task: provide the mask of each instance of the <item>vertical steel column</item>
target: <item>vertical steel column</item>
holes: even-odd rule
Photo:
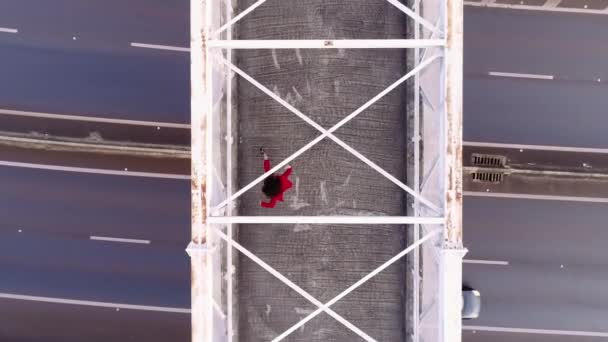
[[[420,143],[422,135],[420,127],[420,74],[416,73],[414,81],[414,119],[413,140],[414,144],[413,159],[414,159],[413,186],[414,191],[421,193],[420,179],[421,169],[424,164],[420,162]],[[420,248],[418,248],[412,252],[413,264],[413,283],[412,320],[412,342],[420,342],[419,326],[420,316]],[[415,243],[420,239],[420,233],[421,225],[418,224],[414,225],[413,239]],[[413,21],[414,29],[414,39],[420,39],[420,25],[417,21]],[[414,48],[414,68],[420,63],[420,48]],[[413,213],[416,217],[420,216],[420,202],[414,197],[414,206]],[[421,16],[420,5],[420,1],[415,0],[413,10],[417,15]]]
[[[466,252],[462,244],[462,122],[463,58],[463,0],[447,0],[442,13],[446,37],[446,44],[443,71],[443,105],[442,126],[444,155],[443,159],[444,177],[444,196],[443,207],[446,220],[440,258],[440,283],[439,292],[441,341],[461,342],[462,260]]]
[[[210,17],[210,0],[190,0],[191,36],[191,141],[191,211],[191,241],[187,249],[191,259],[191,270],[192,342],[211,342],[214,336],[213,325],[213,283],[212,247],[210,243],[207,221],[208,211],[210,206],[208,190],[211,179],[209,171],[211,162],[210,147],[212,109],[211,88],[211,63],[207,43],[211,24]]]
[[[235,334],[234,321],[234,283],[235,271],[232,242],[230,242],[233,238],[233,223],[227,223],[227,235],[229,239],[227,242],[226,257],[227,297],[226,308],[227,342],[233,342]],[[233,194],[233,160],[233,156],[232,152],[234,139],[232,133],[233,126],[232,123],[233,118],[232,107],[232,95],[233,89],[232,76],[233,72],[226,66],[226,118],[227,116],[226,125],[226,184],[227,198]],[[225,1],[225,21],[229,22],[232,18],[233,4],[231,0]],[[234,205],[232,201],[227,204],[227,215],[233,215]],[[228,27],[226,31],[226,40],[232,40],[232,27]],[[226,49],[226,59],[232,63],[232,49]]]

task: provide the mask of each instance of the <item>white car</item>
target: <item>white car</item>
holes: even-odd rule
[[[481,305],[481,295],[478,291],[467,286],[463,286],[462,291],[462,320],[468,320],[478,318],[480,313]]]

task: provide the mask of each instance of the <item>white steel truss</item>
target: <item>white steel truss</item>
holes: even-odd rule
[[[416,22],[416,39],[386,39],[366,40],[348,39],[326,40],[232,40],[232,26],[267,0],[260,0],[231,19],[231,6],[225,2],[225,22],[221,27],[212,13],[218,14],[219,0],[191,0],[191,61],[192,207],[192,239],[187,251],[191,258],[192,282],[192,340],[196,342],[233,341],[232,311],[233,303],[232,283],[233,247],[315,305],[317,309],[271,341],[280,341],[322,312],[327,313],[366,341],[376,341],[330,308],[334,304],[389,266],[436,236],[441,236],[440,270],[438,294],[440,324],[437,328],[441,341],[460,341],[460,297],[462,257],[466,251],[462,247],[462,177],[461,162],[462,138],[462,0],[440,0],[440,15],[435,25],[420,15],[418,8],[424,1],[417,1],[413,11],[397,0],[386,0]],[[409,246],[326,303],[322,303],[233,239],[232,225],[241,223],[258,224],[411,224],[435,228]],[[329,129],[324,128],[232,63],[232,49],[297,49],[416,49],[416,64],[414,68]],[[415,216],[233,216],[233,201],[325,138],[329,138],[413,197],[415,201]],[[232,192],[232,148],[226,148],[226,198],[212,205],[211,192],[214,188],[213,153],[214,136],[211,131],[215,124],[216,108],[213,73],[216,65],[224,65],[222,74],[225,78],[226,100],[227,144],[232,145],[232,73],[240,76],[317,130],[320,135],[238,191]],[[418,92],[430,103],[419,81],[419,73],[435,63],[441,63],[441,78],[436,85],[442,101],[436,108],[440,130],[436,138],[440,143],[439,153],[426,173],[418,171],[420,166],[416,157],[416,180],[412,189],[337,137],[333,133],[411,77],[415,77],[416,107],[420,98]],[[220,240],[227,244],[226,261],[228,268],[226,315],[218,303],[222,300],[218,290],[221,274],[218,249]],[[437,204],[424,196],[423,190],[433,175],[437,176],[443,194]],[[430,34],[429,38],[421,38],[420,29],[426,29]],[[415,121],[415,130],[420,137],[420,123]],[[420,212],[432,212],[434,216],[420,216]],[[419,144],[416,140],[415,149],[418,157]],[[421,186],[418,176],[425,175]],[[432,49],[440,52],[426,53]],[[223,33],[226,39],[218,39]],[[417,326],[414,335],[418,339]]]

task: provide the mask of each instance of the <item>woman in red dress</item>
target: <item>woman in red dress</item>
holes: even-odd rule
[[[274,208],[277,201],[283,201],[283,193],[292,187],[292,182],[288,178],[291,173],[292,169],[290,165],[288,165],[285,172],[280,175],[273,174],[265,179],[262,187],[262,191],[270,200],[267,202],[261,200],[261,206],[265,208]],[[268,156],[261,147],[260,151],[264,158],[263,166],[264,172],[268,172],[271,168]]]

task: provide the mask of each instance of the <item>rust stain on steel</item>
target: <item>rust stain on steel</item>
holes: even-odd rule
[[[212,114],[205,112],[209,109],[206,106],[209,99],[209,91],[212,89],[207,89],[207,71],[208,54],[207,47],[207,32],[206,27],[199,30],[201,40],[200,45],[196,47],[201,53],[199,61],[193,61],[192,65],[196,65],[195,73],[200,72],[200,79],[204,80],[200,85],[201,89],[191,89],[191,93],[202,96],[204,108],[193,108],[193,118],[191,128],[191,136],[192,144],[202,148],[192,149],[193,153],[196,153],[200,155],[192,155],[191,164],[192,180],[191,184],[192,200],[191,211],[192,233],[192,242],[196,244],[202,244],[206,243],[207,237],[206,227],[207,215],[207,197],[206,170],[207,156],[205,155],[207,139],[207,123],[206,116]]]
[[[451,48],[452,38],[452,30],[450,30],[452,17],[451,7],[452,3],[453,0],[447,0],[446,3],[447,3],[446,8],[446,12],[445,16],[446,20],[446,42],[447,48]]]
[[[462,81],[462,57],[454,54],[462,54],[462,11],[457,6],[462,7],[462,0],[447,0],[446,13],[446,40],[448,57],[445,61],[447,71],[445,75],[446,89],[446,126],[447,130],[446,145],[446,185],[445,202],[446,230],[445,243],[449,246],[459,247],[462,242],[462,206],[463,190],[462,167],[463,163],[462,146],[462,101],[461,97]]]

